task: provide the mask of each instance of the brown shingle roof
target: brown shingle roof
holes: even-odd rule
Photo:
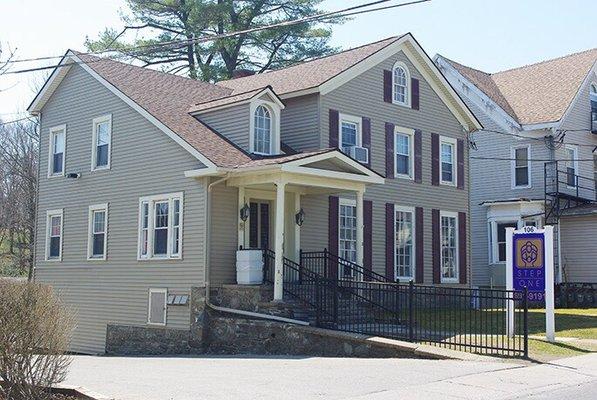
[[[189,108],[188,112],[193,113],[203,111],[222,106],[232,104],[253,98],[256,95],[264,89],[263,88],[252,90],[247,92],[225,97],[220,98],[213,100],[209,100],[197,103]]]
[[[560,120],[569,106],[585,78],[597,60],[597,48],[517,68],[490,74],[474,69],[444,58],[466,78],[491,98],[521,124],[530,124],[556,121]]]
[[[305,62],[286,68],[245,77],[217,82],[218,86],[233,89],[233,94],[245,92],[270,85],[278,95],[317,87],[349,68],[398,40],[403,36],[398,36],[386,39],[325,57]]]
[[[252,159],[248,155],[224,138],[188,114],[189,107],[201,101],[207,101],[229,96],[232,90],[226,88],[203,82],[115,61],[82,54],[74,53],[99,75],[117,88],[133,101],[147,111],[216,165],[226,167],[234,166],[245,163]]]

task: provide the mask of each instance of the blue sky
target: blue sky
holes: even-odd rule
[[[358,16],[345,24],[335,27],[332,44],[342,48],[348,48],[411,31],[430,56],[439,53],[465,64],[490,72],[506,69],[568,54],[597,46],[597,0],[433,0],[426,3]],[[70,0],[2,0],[0,6],[0,42],[18,48],[17,57],[22,58],[61,54],[68,48],[82,49],[85,36],[94,36],[106,26],[122,29],[119,12],[124,6],[124,0],[96,0],[92,1]],[[18,116],[32,98],[32,88],[42,77],[42,73],[0,77],[0,119],[8,120]],[[371,0],[324,0],[324,9],[335,10]]]

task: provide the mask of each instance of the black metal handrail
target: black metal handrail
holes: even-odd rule
[[[394,282],[386,277],[373,271],[341,257],[330,252],[326,248],[322,251],[316,251],[308,252],[300,251],[300,266],[304,269],[312,271],[323,277],[344,280],[387,282]]]

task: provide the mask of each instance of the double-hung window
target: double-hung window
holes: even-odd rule
[[[493,246],[493,259],[494,263],[506,262],[506,228],[511,228],[518,229],[518,221],[500,221],[495,223],[495,236],[496,240]]]
[[[401,280],[412,280],[414,276],[414,231],[415,227],[414,222],[414,208],[395,206],[395,278]]]
[[[66,148],[66,125],[62,125],[50,129],[49,153],[48,172],[48,177],[60,176],[64,176]]]
[[[89,207],[89,217],[88,240],[88,260],[105,260],[107,253],[107,237],[108,215],[108,203],[104,204],[93,205]]]
[[[111,148],[112,124],[112,119],[111,114],[93,119],[93,129],[92,166],[92,170],[108,169],[110,168]]]
[[[524,145],[526,146],[514,147],[512,150],[512,178],[513,188],[527,188],[531,186],[530,163],[529,161],[530,157],[530,145]]]
[[[356,216],[356,206],[354,202],[349,200],[341,199],[339,205],[339,253],[340,257],[353,263],[356,263],[356,248],[357,244],[356,237],[357,233]],[[339,265],[339,276],[346,277],[352,276],[353,269],[348,266]]]
[[[413,179],[414,161],[414,130],[396,127],[395,136],[395,160],[396,176],[399,177]]]
[[[441,256],[441,282],[451,283],[458,282],[459,272],[458,245],[458,224],[457,213],[445,212],[440,212],[440,234]]]
[[[440,137],[440,172],[441,184],[456,186],[456,139],[444,137]]]
[[[63,226],[63,212],[62,208],[57,210],[51,210],[47,211],[46,226],[46,260],[62,261],[62,248]]]
[[[566,167],[566,178],[567,186],[573,188],[577,186],[578,172],[578,147],[574,145],[566,145],[566,159],[565,163]]]
[[[362,140],[362,130],[361,132],[362,119],[357,117],[341,114],[340,113],[339,120],[339,130],[340,146],[343,152],[350,155],[350,149],[355,146],[361,146]]]
[[[139,207],[139,232],[138,259],[168,258],[173,259],[178,259],[182,258],[182,233],[183,211],[183,192],[170,194],[144,197],[140,198]]]

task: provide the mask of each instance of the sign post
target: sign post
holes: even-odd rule
[[[547,226],[541,229],[530,226],[526,226],[519,230],[511,228],[506,228],[506,281],[507,289],[521,291],[526,288],[528,292],[528,302],[540,302],[545,301],[546,315],[546,339],[551,342],[555,341],[554,301],[554,273],[553,250],[553,226]],[[514,337],[514,323],[515,299],[513,298],[507,303],[507,325],[509,337]]]

